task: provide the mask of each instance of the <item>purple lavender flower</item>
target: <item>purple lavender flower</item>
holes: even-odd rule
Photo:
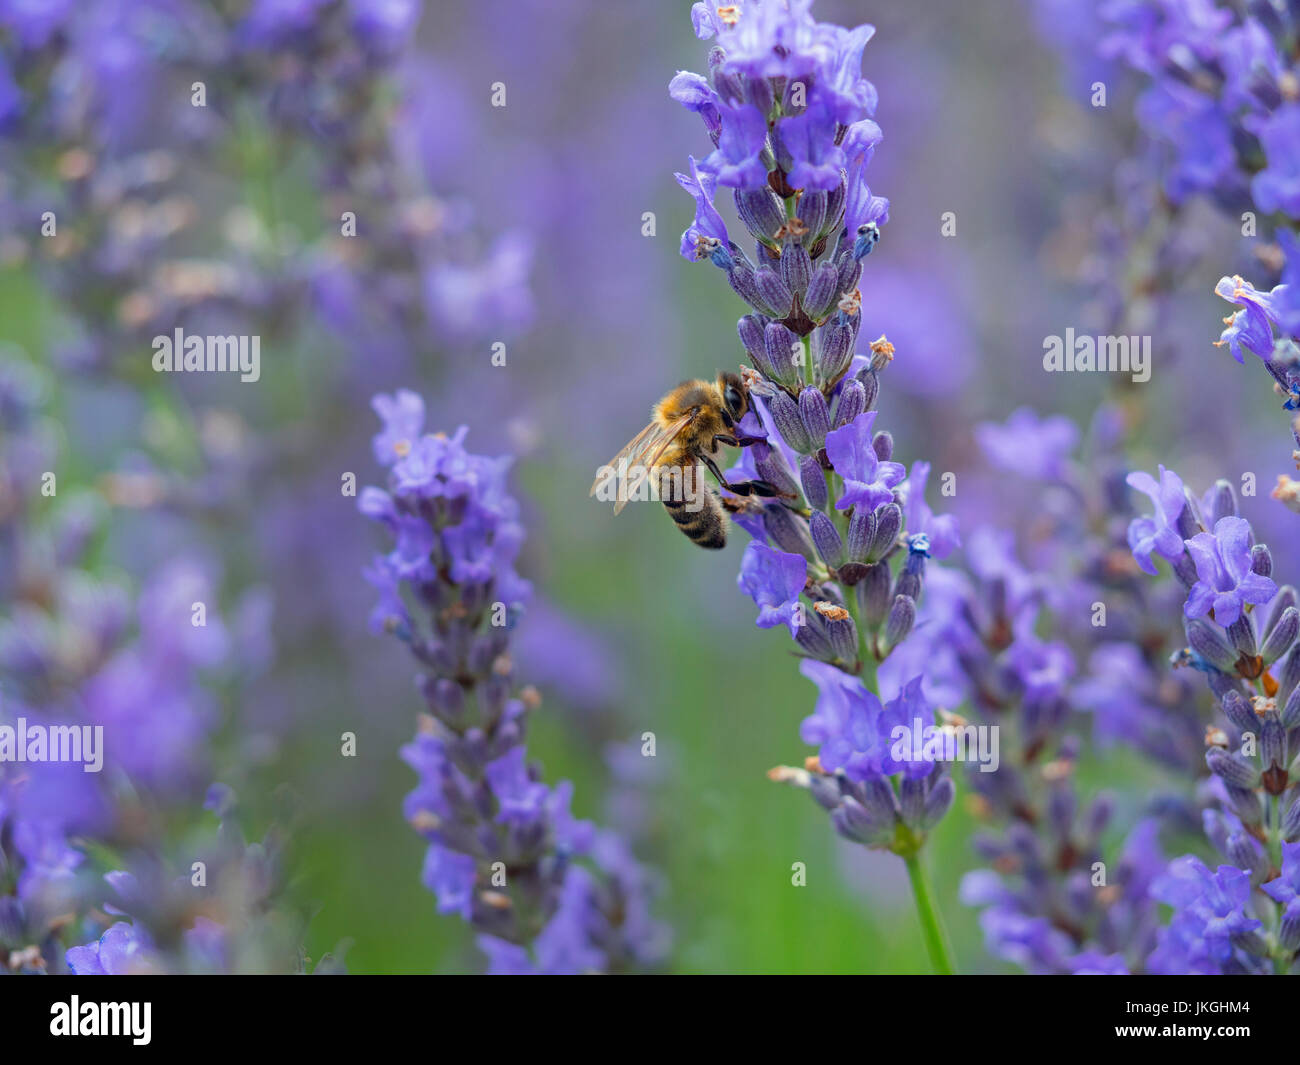
[[[1300,218],[1300,104],[1285,103],[1261,122],[1255,130],[1264,149],[1268,165],[1252,178],[1251,191],[1260,209],[1266,212],[1281,211],[1293,218]]]
[[[1163,974],[1199,974],[1238,971],[1258,971],[1258,964],[1251,961],[1243,945],[1253,943],[1262,922],[1246,914],[1251,889],[1249,873],[1232,866],[1222,864],[1212,873],[1200,859],[1189,855],[1172,861],[1167,872],[1152,885],[1152,896],[1175,910],[1170,926],[1162,931],[1159,945],[1150,960],[1150,971]]]
[[[788,626],[793,637],[799,626],[797,605],[806,581],[807,563],[804,556],[770,548],[758,542],[752,542],[746,546],[737,583],[740,589],[750,596],[760,609],[757,623],[760,628],[769,628],[783,624]]]
[[[928,551],[931,557],[941,560],[947,558],[961,543],[956,518],[952,515],[935,515],[925,500],[925,492],[931,466],[929,462],[917,461],[912,464],[908,478],[904,485],[905,497],[904,509],[905,523],[910,536],[922,535],[926,537]]]
[[[1041,419],[1030,408],[1019,408],[1003,423],[983,423],[976,428],[976,438],[987,458],[999,468],[1037,480],[1056,481],[1064,478],[1069,457],[1078,441],[1078,430],[1069,419],[1059,415],[1048,416]]]
[[[1187,549],[1195,566],[1197,580],[1190,592],[1184,611],[1188,618],[1200,618],[1213,610],[1215,619],[1221,626],[1229,627],[1242,615],[1246,604],[1261,605],[1268,603],[1276,593],[1277,587],[1273,579],[1253,571],[1251,551],[1253,540],[1249,522],[1237,517],[1223,517],[1215,524],[1213,532],[1201,532],[1187,541]]]
[[[1126,480],[1130,487],[1148,496],[1156,509],[1152,518],[1135,518],[1128,527],[1128,542],[1140,569],[1153,576],[1158,572],[1150,557],[1155,553],[1172,562],[1184,554],[1183,538],[1179,531],[1178,521],[1186,505],[1186,498],[1183,483],[1176,473],[1159,465],[1159,482],[1143,471],[1130,472]]]
[[[358,500],[360,511],[386,528],[396,545],[366,572],[382,599],[374,618],[405,642],[430,672],[418,681],[429,711],[415,740],[401,751],[419,779],[403,805],[408,820],[428,841],[422,881],[435,895],[439,912],[456,912],[476,929],[494,972],[587,972],[654,964],[664,940],[660,930],[647,916],[648,901],[622,894],[647,889],[647,879],[633,875],[630,856],[599,874],[579,863],[591,860],[599,869],[615,848],[607,839],[598,855],[596,829],[570,814],[571,784],[547,785],[525,755],[526,718],[541,700],[534,688],[515,689],[507,635],[528,597],[529,586],[513,569],[523,538],[517,504],[505,483],[509,462],[468,453],[463,429],[451,438],[429,434],[410,440],[390,469],[388,492],[369,488]],[[423,407],[411,393],[398,393],[400,403],[384,400],[375,404],[385,424],[373,443],[381,461],[419,425]],[[421,606],[417,612],[403,605],[404,589]]]
[[[869,411],[859,415],[849,424],[826,434],[826,453],[835,471],[843,478],[845,490],[834,506],[839,510],[846,510],[850,507],[859,506],[871,510],[892,500],[894,487],[904,479],[907,470],[902,464],[891,461],[881,461],[873,446],[872,429],[877,412]]]
[[[1279,286],[1267,294],[1256,290],[1253,285],[1238,276],[1221,278],[1215,288],[1216,295],[1243,308],[1226,320],[1227,326],[1216,346],[1228,345],[1233,356],[1239,364],[1244,362],[1242,347],[1246,348],[1266,362],[1273,358],[1273,324],[1278,320],[1274,304],[1285,294],[1286,286]]]

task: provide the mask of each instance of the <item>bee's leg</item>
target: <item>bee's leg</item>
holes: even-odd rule
[[[722,486],[735,494],[743,496],[753,495],[766,498],[795,498],[788,493],[784,493],[776,486],[770,482],[763,480],[749,480],[733,483],[727,483]]]
[[[713,444],[715,448],[719,444],[742,448],[751,446],[754,444],[767,442],[762,438],[756,437],[742,436],[738,437],[731,434],[719,434],[713,438]]]
[[[783,493],[773,484],[764,480],[749,480],[732,483],[727,482],[724,476],[712,458],[706,455],[701,455],[702,459],[716,478],[720,486],[736,495],[743,496],[753,495],[768,498],[795,498],[787,493]]]

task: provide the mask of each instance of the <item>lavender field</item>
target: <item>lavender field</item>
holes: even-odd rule
[[[1300,968],[1300,5],[1296,0],[763,0],[595,4],[570,0],[0,0],[0,971],[16,974],[1289,974]]]

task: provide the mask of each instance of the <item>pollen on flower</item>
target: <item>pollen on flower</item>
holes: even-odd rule
[[[733,27],[738,23],[740,15],[740,9],[738,5],[725,5],[717,8],[717,13],[720,20],[727,25]]]
[[[892,361],[895,353],[895,348],[893,344],[888,341],[886,336],[883,334],[878,338],[870,343],[870,350],[875,354],[884,356],[888,361]]]
[[[492,665],[492,669],[494,673],[500,676],[509,676],[512,669],[512,663],[508,654],[501,654],[494,659]]]
[[[837,304],[838,309],[846,314],[855,315],[860,311],[861,305],[861,294],[860,289],[855,288],[851,293],[847,293],[841,297]],[[892,346],[889,351],[892,355]],[[873,344],[873,351],[876,346]]]
[[[542,697],[538,689],[532,685],[527,685],[519,692],[519,697],[521,702],[527,710],[533,711],[539,708],[542,703]]]
[[[394,452],[400,457],[404,457],[409,454],[411,448],[411,444],[409,440],[402,439],[394,442],[393,447]]]
[[[1217,747],[1226,749],[1229,744],[1229,738],[1224,730],[1216,726],[1211,725],[1206,727],[1204,739],[1204,743],[1207,748]]]
[[[814,606],[815,611],[821,616],[830,621],[841,621],[847,619],[849,615],[848,611],[842,607],[826,602],[817,602]]]
[[[774,782],[791,784],[798,787],[806,788],[810,786],[811,780],[810,774],[805,770],[789,766],[776,766],[769,770],[767,774],[768,778]]]
[[[1300,513],[1300,481],[1292,478],[1285,474],[1280,474],[1277,485],[1273,490],[1271,496],[1293,511]]]
[[[495,891],[487,890],[480,893],[479,898],[486,905],[491,908],[502,911],[509,910],[512,906],[512,902],[508,895]]]
[[[1252,697],[1252,706],[1256,715],[1262,717],[1266,714],[1276,710],[1276,700],[1272,698],[1257,695]]]
[[[428,810],[419,810],[410,819],[410,823],[415,830],[419,832],[434,831],[438,830],[442,823],[440,818]]]
[[[778,229],[775,235],[775,239],[783,239],[787,236],[797,238],[801,238],[810,232],[809,228],[803,220],[797,217],[792,217]]]
[[[1045,764],[1041,771],[1043,779],[1049,782],[1056,782],[1068,779],[1073,771],[1073,762],[1066,758],[1057,758]]]

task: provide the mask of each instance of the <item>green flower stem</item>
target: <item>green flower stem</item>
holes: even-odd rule
[[[935,972],[940,975],[954,975],[955,969],[952,960],[952,954],[943,922],[933,898],[933,892],[921,861],[919,849],[903,856],[907,869],[928,954]]]

